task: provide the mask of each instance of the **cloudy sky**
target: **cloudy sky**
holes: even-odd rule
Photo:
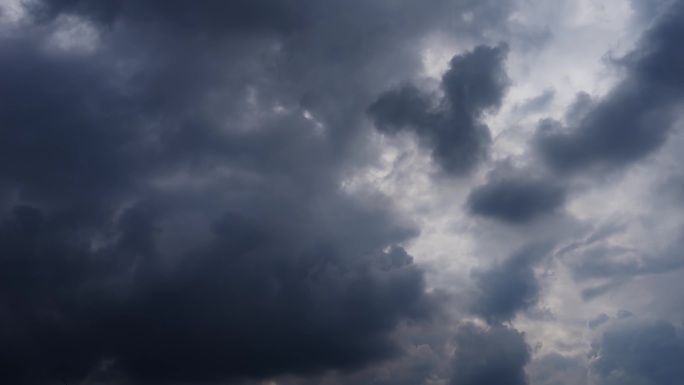
[[[684,1],[673,0],[0,0],[0,384],[38,385],[684,385],[684,109]]]

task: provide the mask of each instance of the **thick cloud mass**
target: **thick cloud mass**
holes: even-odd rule
[[[344,65],[331,66],[339,54],[314,45],[308,37],[324,38],[344,51],[346,43],[334,30],[350,23],[313,25],[298,19],[318,10],[306,4],[200,1],[185,5],[163,2],[32,2],[32,16],[9,29],[0,42],[0,171],[2,220],[0,239],[0,382],[34,384],[97,382],[123,384],[215,383],[237,378],[265,379],[284,374],[308,375],[359,369],[402,353],[393,335],[400,325],[429,319],[435,311],[433,298],[426,293],[423,272],[401,246],[417,234],[415,227],[395,212],[389,199],[370,193],[349,194],[338,187],[355,155],[368,156],[358,144],[370,89],[388,81],[374,74],[387,58],[402,54],[409,69],[413,58],[396,44],[381,50],[371,38]],[[432,16],[426,12],[405,35],[420,34]],[[376,26],[361,17],[351,23],[370,32]],[[91,32],[86,43],[69,34],[81,28]],[[315,29],[289,39],[293,27]]]
[[[354,368],[398,352],[386,334],[402,319],[419,319],[427,317],[430,306],[424,297],[422,275],[401,247],[383,253],[381,245],[407,236],[406,230],[395,229],[378,213],[353,213],[355,207],[332,208],[332,214],[358,227],[354,230],[337,229],[312,233],[294,224],[314,219],[286,210],[276,213],[290,219],[282,221],[269,216],[252,218],[240,213],[224,215],[214,226],[214,239],[207,245],[186,255],[171,270],[160,267],[154,241],[156,227],[145,208],[128,209],[114,226],[116,241],[95,251],[87,236],[93,225],[73,214],[45,215],[33,207],[15,207],[14,218],[4,222],[0,244],[2,278],[5,294],[4,311],[2,357],[11,357],[16,364],[4,369],[2,375],[12,381],[24,378],[38,382],[59,375],[74,379],[82,378],[107,358],[115,360],[116,368],[139,381],[209,381],[237,375],[262,377],[284,372],[309,373],[332,367],[343,369]],[[385,234],[373,233],[375,227],[389,229]],[[317,226],[336,226],[340,224],[320,222]],[[354,243],[339,240],[340,236],[354,239]]]
[[[549,245],[543,244],[534,244],[521,249],[502,262],[495,265],[484,271],[476,271],[473,275],[480,293],[473,305],[474,312],[486,320],[495,324],[511,320],[518,312],[526,310],[535,305],[539,298],[541,287],[533,269],[535,265],[549,250]]]
[[[560,123],[546,120],[540,126],[536,140],[537,149],[551,168],[562,173],[575,172],[579,170],[613,170],[623,167],[647,156],[662,146],[672,129],[677,116],[677,108],[684,98],[684,80],[681,69],[684,65],[684,56],[679,43],[684,37],[684,6],[679,2],[673,2],[672,6],[644,36],[638,48],[623,59],[621,64],[626,68],[626,78],[609,93],[581,116],[569,116],[577,122],[568,127],[563,127]]]
[[[453,373],[451,381],[451,385],[487,385],[492,384],[527,385],[528,383],[524,368],[531,358],[530,348],[525,342],[523,334],[515,330],[502,326],[492,327],[488,329],[481,329],[473,325],[464,325],[455,338],[457,346],[453,359]]]
[[[684,373],[681,363],[684,358],[684,340],[671,323],[663,321],[643,321],[627,317],[609,326],[602,334],[599,340],[594,343],[591,355],[593,369],[605,384],[628,383],[645,384],[672,385],[681,383]]]
[[[502,44],[496,47],[478,46],[473,51],[452,57],[449,68],[442,78],[441,85],[444,96],[438,99],[413,85],[407,84],[382,94],[368,109],[369,114],[374,118],[376,125],[381,132],[394,133],[404,130],[415,132],[431,150],[433,158],[447,173],[458,175],[466,174],[487,157],[491,139],[488,127],[480,120],[485,111],[499,106],[508,85],[508,80],[503,67],[508,49],[506,45]]]
[[[559,209],[565,201],[566,190],[554,182],[540,178],[521,175],[501,175],[489,177],[487,183],[474,189],[468,197],[467,204],[471,213],[477,215],[513,224],[519,224],[529,222],[541,215],[551,213]]]

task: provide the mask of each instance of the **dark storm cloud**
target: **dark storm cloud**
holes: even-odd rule
[[[563,206],[566,196],[565,188],[557,183],[547,178],[534,176],[533,174],[504,168],[490,173],[487,182],[471,191],[467,199],[467,206],[470,213],[476,215],[497,220],[511,224],[517,224],[528,223],[541,216],[556,212]]]
[[[484,329],[471,324],[462,327],[455,338],[456,348],[453,358],[452,366],[453,372],[450,383],[454,385],[483,385],[496,384],[527,385],[528,381],[524,368],[531,360],[531,353],[530,348],[525,341],[524,335],[516,330],[503,326],[496,326]]]
[[[129,188],[138,163],[144,164],[146,156],[135,145],[141,141],[141,135],[133,129],[140,122],[134,111],[137,107],[119,93],[104,77],[111,75],[98,64],[79,57],[52,55],[38,48],[39,42],[30,38],[0,43],[0,54],[3,58],[3,70],[0,76],[0,86],[4,91],[0,96],[0,124],[3,128],[0,132],[0,178],[6,186],[16,185],[19,194],[25,199],[52,203],[69,201],[85,206],[89,201],[111,200],[116,193]]]
[[[304,242],[291,245],[293,239],[280,239],[287,232],[282,229],[263,229],[228,215],[217,223],[215,241],[207,249],[193,252],[181,261],[175,274],[147,283],[128,301],[116,304],[115,313],[107,322],[114,322],[115,347],[120,353],[120,363],[132,376],[153,380],[219,380],[228,374],[263,377],[284,373],[315,373],[333,367],[343,370],[359,368],[370,362],[393,356],[399,352],[385,331],[395,328],[402,319],[422,319],[429,314],[430,308],[424,297],[422,273],[401,248],[385,253],[362,241],[354,245],[361,249],[345,248],[327,235],[306,234],[318,243],[304,248]],[[179,363],[173,368],[168,367],[169,362]],[[366,240],[372,244],[380,239]]]
[[[535,141],[538,151],[551,168],[560,173],[569,173],[585,170],[609,171],[621,168],[645,157],[660,148],[666,140],[677,117],[677,107],[684,99],[684,56],[679,43],[684,37],[684,6],[679,2],[673,2],[670,8],[642,38],[637,49],[618,62],[626,69],[626,77],[607,95],[598,101],[583,115],[571,118],[567,128],[559,122],[547,120],[540,125]]]
[[[301,378],[292,380],[288,379],[277,380],[279,384],[288,385],[343,385],[347,384],[368,385],[426,385],[443,379],[447,369],[448,359],[442,350],[424,342],[417,345],[410,344],[404,348],[408,351],[401,358],[383,363],[355,373],[334,373],[318,378]],[[440,334],[441,340],[449,339]]]
[[[645,383],[663,385],[671,385],[680,384],[684,374],[684,368],[681,364],[684,359],[684,340],[671,323],[664,321],[651,321],[643,320],[633,317],[629,317],[611,324],[593,344],[590,356],[592,369],[606,384],[623,383]]]
[[[489,322],[494,324],[512,320],[518,312],[527,310],[537,304],[541,290],[541,285],[532,268],[551,250],[547,244],[535,244],[523,248],[518,251],[502,262],[495,265],[486,270],[473,272],[473,277],[480,292],[473,305],[473,311]]]
[[[413,45],[458,7],[447,1],[430,8],[415,0],[394,8],[394,2],[235,2],[201,1],[185,4],[156,1],[39,2],[33,24],[27,19],[0,40],[0,181],[2,185],[0,248],[0,382],[35,384],[102,378],[137,384],[212,383],[240,377],[263,379],[285,374],[307,375],[360,369],[403,353],[394,336],[401,324],[429,320],[436,311],[434,297],[426,293],[423,272],[401,246],[417,234],[415,227],[397,215],[384,197],[342,192],[338,185],[352,166],[376,155],[363,145],[366,108],[385,89],[413,75],[421,60]],[[448,144],[433,143],[436,159],[454,169],[471,167],[469,157],[480,157],[490,135],[479,120],[484,110],[499,105],[505,83],[502,67],[506,49],[481,47],[454,60],[442,83],[445,94],[441,119],[459,129],[438,133]],[[60,48],[53,39],[62,24],[87,22],[96,33],[94,47],[84,50]],[[416,379],[423,377],[430,366],[417,365]],[[478,1],[476,13],[486,8]]]
[[[348,231],[343,226],[332,232],[300,234],[303,229],[293,230],[288,220],[279,225],[275,218],[243,218],[250,213],[225,215],[214,227],[214,240],[208,245],[183,257],[171,270],[165,270],[155,261],[154,234],[158,230],[145,211],[133,208],[120,217],[116,242],[93,253],[81,235],[89,230],[85,224],[68,226],[63,218],[48,216],[31,207],[15,208],[14,218],[3,223],[1,246],[4,293],[11,293],[3,304],[9,317],[3,324],[2,354],[18,364],[2,370],[8,381],[40,382],[61,375],[75,380],[82,378],[105,359],[112,358],[117,369],[139,382],[217,381],[230,376],[264,377],[284,372],[309,373],[332,367],[348,369],[364,366],[367,362],[392,356],[398,352],[387,334],[402,319],[425,319],[431,308],[424,295],[422,274],[402,248],[396,247],[386,253],[377,248],[406,236],[402,228],[383,234],[373,233],[371,228],[393,229],[374,212],[353,213],[354,206],[336,208],[344,212],[331,214],[368,224],[369,228]],[[348,246],[335,238],[339,232],[356,241]],[[302,213],[268,213],[303,220]]]
[[[283,375],[318,376],[332,371],[343,377],[350,371],[387,368],[385,360],[404,354],[402,381],[429,379],[440,358],[428,349],[408,349],[395,338],[404,324],[421,325],[439,313],[435,297],[426,291],[423,272],[401,246],[418,234],[415,227],[397,214],[384,196],[341,191],[340,182],[357,166],[379,155],[366,141],[367,108],[384,91],[415,74],[421,64],[420,41],[437,30],[477,34],[506,19],[509,3],[437,1],[427,8],[422,1],[298,1],[213,1],[43,0],[28,3],[29,17],[7,29],[0,42],[0,307],[0,382],[43,385],[66,380],[70,383],[197,384],[266,379]],[[452,172],[469,169],[483,156],[491,139],[480,119],[484,111],[499,105],[507,82],[502,68],[507,48],[480,47],[453,60],[442,81],[443,102],[427,107],[442,127],[430,139],[436,159]],[[89,47],[79,47],[73,35],[81,25],[93,34]],[[459,27],[452,16],[468,12],[474,20]]]
[[[504,43],[496,47],[480,46],[469,52],[451,58],[449,70],[442,76],[441,87],[444,94],[441,100],[409,83],[384,93],[369,107],[368,111],[380,131],[393,134],[403,131],[414,132],[430,150],[435,161],[448,173],[456,175],[466,174],[487,157],[491,139],[488,127],[482,121],[483,113],[500,105],[509,82],[504,69],[504,62],[508,49]]]

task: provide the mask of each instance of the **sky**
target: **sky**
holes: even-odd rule
[[[680,385],[684,383],[684,169],[684,2],[677,0],[99,0],[0,0],[0,384],[38,385]]]

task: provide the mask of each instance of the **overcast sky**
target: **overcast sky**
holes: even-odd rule
[[[683,385],[684,378],[684,1],[671,0],[0,0],[0,383],[30,385]]]

